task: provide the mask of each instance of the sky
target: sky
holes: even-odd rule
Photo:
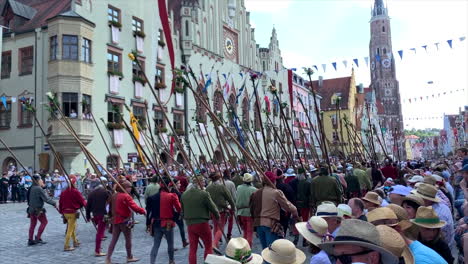
[[[396,62],[397,78],[399,82],[405,129],[443,128],[443,114],[456,114],[461,106],[468,105],[468,38],[461,42],[459,37],[468,37],[468,0],[383,0],[387,5],[391,23],[393,54]],[[302,73],[302,67],[311,67],[316,64],[319,70],[314,75],[315,79],[322,75],[325,79],[350,76],[352,64],[355,71],[357,84],[362,83],[367,88],[370,82],[370,70],[363,59],[369,55],[370,26],[371,10],[374,0],[245,0],[246,8],[251,14],[251,25],[256,28],[255,35],[257,43],[264,47],[268,47],[273,25],[276,29],[285,67],[298,69],[298,73]],[[359,68],[351,62],[354,58],[358,58]],[[403,59],[399,57],[398,50],[403,50]],[[333,69],[332,62],[337,62],[337,70]],[[452,49],[446,42],[452,38]],[[434,43],[440,43],[438,51]],[[347,67],[344,66],[343,60],[347,60]],[[322,64],[326,64],[326,68],[323,72]],[[427,44],[427,52],[422,46]],[[416,47],[416,51],[409,50]]]

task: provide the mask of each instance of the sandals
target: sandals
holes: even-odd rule
[[[106,256],[107,254],[103,252],[97,252],[99,253],[95,253],[95,257],[97,257]]]
[[[65,250],[63,251],[72,251],[76,249],[73,247],[68,247],[63,249]]]
[[[140,260],[140,259],[133,257],[131,258],[127,258],[127,263],[136,262]]]

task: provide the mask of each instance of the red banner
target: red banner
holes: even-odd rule
[[[166,0],[158,0],[159,12],[159,14],[163,28],[163,30],[168,50],[171,66],[171,71],[173,72],[175,65],[174,66],[175,60],[175,56],[173,44],[172,37],[169,20],[167,7],[166,4]],[[174,77],[172,81],[172,85],[171,94],[174,90],[175,84],[175,78]]]

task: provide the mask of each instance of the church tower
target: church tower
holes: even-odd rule
[[[371,87],[375,93],[377,102],[375,102],[383,107],[378,107],[379,111],[378,113],[382,128],[390,135],[399,139],[403,138],[403,121],[400,100],[399,84],[396,78],[395,60],[393,54],[391,36],[390,18],[388,15],[388,9],[384,4],[383,0],[375,0],[371,13],[370,27],[371,33],[369,48],[371,83]]]

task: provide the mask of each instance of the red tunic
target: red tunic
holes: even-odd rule
[[[113,224],[118,224],[123,223],[129,219],[131,215],[132,210],[140,214],[144,214],[147,212],[142,208],[137,205],[129,194],[125,193],[117,193],[112,200],[112,204],[113,208],[111,208],[111,212],[113,216]]]
[[[82,207],[86,206],[86,202],[83,197],[81,193],[75,188],[67,188],[66,190],[61,193],[59,201],[59,212],[62,214],[70,214],[74,213],[79,209]]]

